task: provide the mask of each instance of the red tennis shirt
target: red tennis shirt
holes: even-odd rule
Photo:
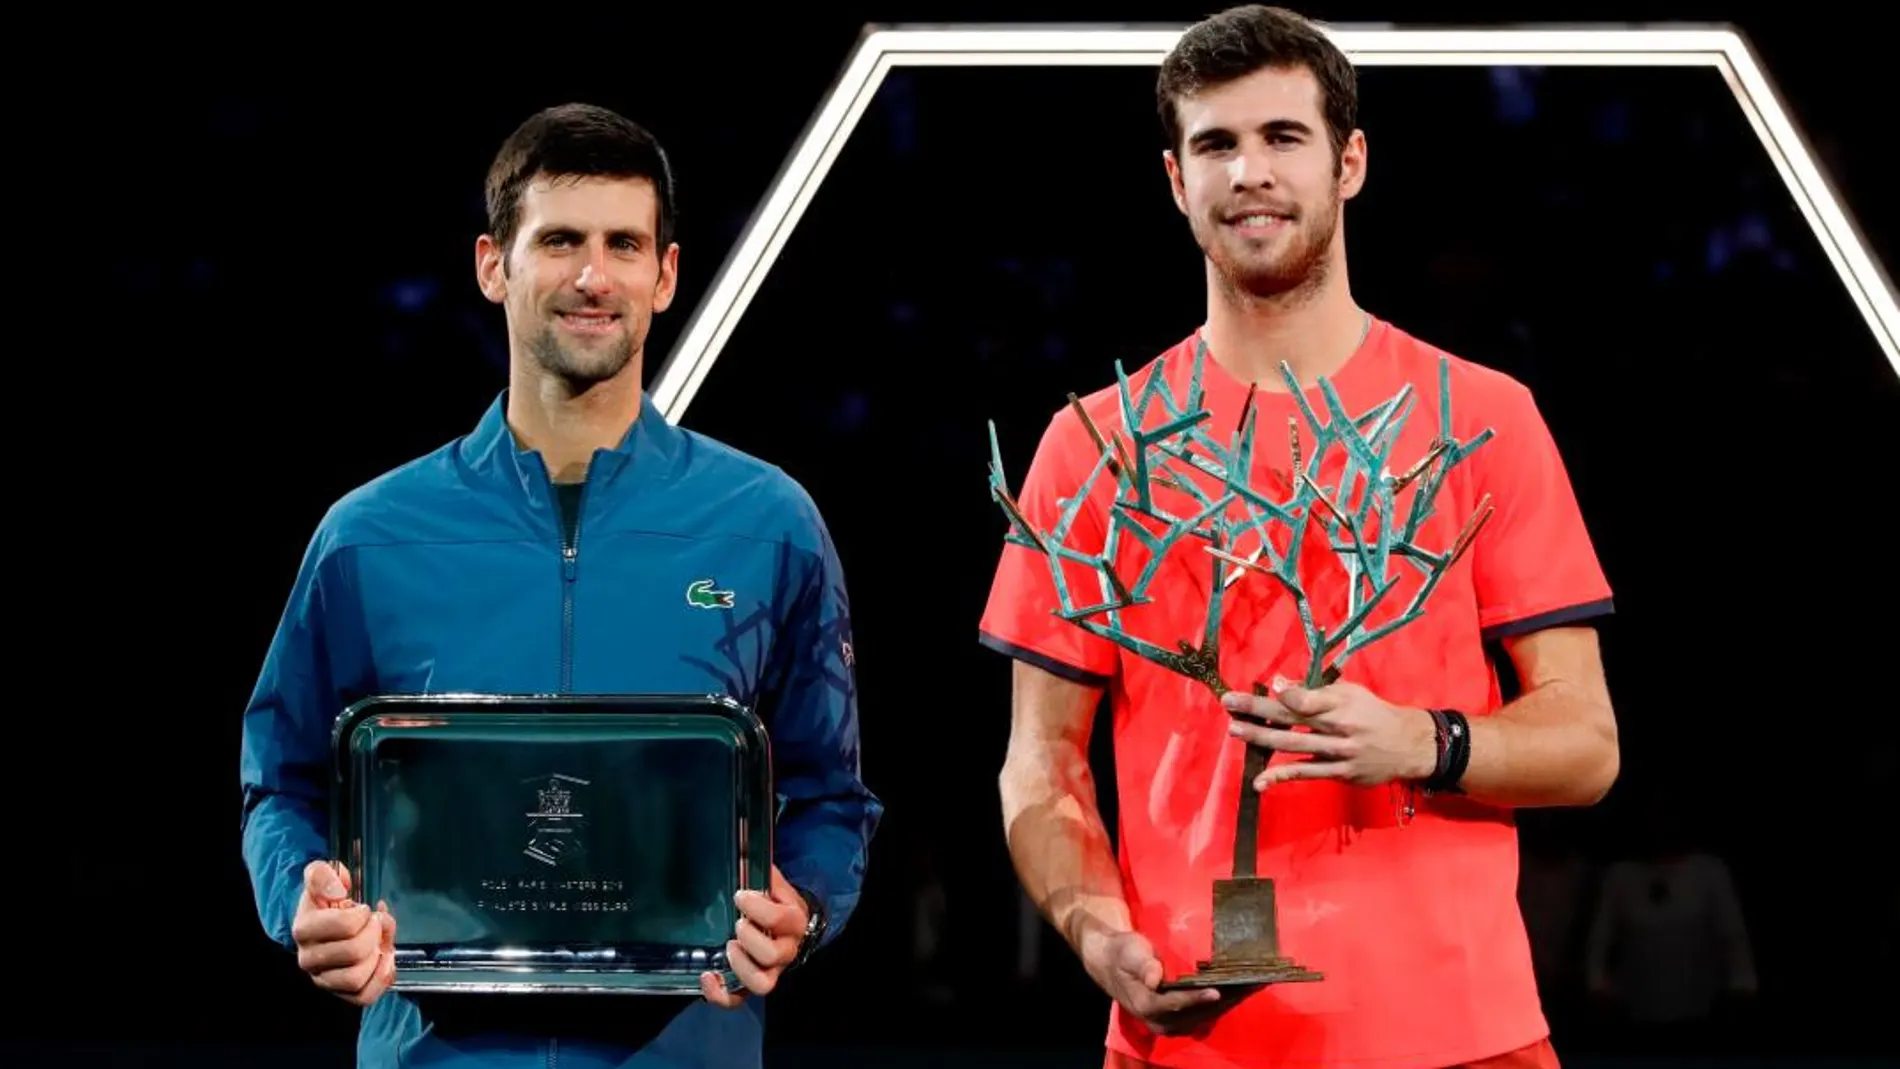
[[[1160,1065],[1199,1069],[1329,1066],[1436,1069],[1521,1048],[1548,1035],[1518,904],[1516,834],[1511,813],[1454,796],[1416,796],[1414,817],[1403,819],[1404,787],[1356,788],[1333,781],[1294,781],[1262,794],[1256,873],[1275,880],[1281,952],[1326,978],[1262,988],[1197,1036],[1158,1037],[1117,1006],[1111,1012],[1108,1048]],[[1489,714],[1502,703],[1485,640],[1609,613],[1610,594],[1557,448],[1527,388],[1502,373],[1450,356],[1453,433],[1461,443],[1490,427],[1496,435],[1450,472],[1416,541],[1434,553],[1450,546],[1486,494],[1496,510],[1466,554],[1441,578],[1421,619],[1351,656],[1342,675],[1397,704]],[[1010,543],[1004,547],[979,632],[985,645],[1068,678],[1104,687],[1110,697],[1117,772],[1119,868],[1135,926],[1155,945],[1170,978],[1211,957],[1212,883],[1230,876],[1243,749],[1213,693],[1055,615],[1060,606],[1045,555]],[[1354,418],[1410,386],[1418,396],[1388,467],[1399,474],[1425,456],[1439,431],[1441,351],[1375,319],[1363,344],[1331,381]],[[1220,634],[1222,676],[1232,686],[1302,675],[1308,651],[1292,599],[1268,576],[1248,572],[1228,589]],[[1159,564],[1148,605],[1124,613],[1124,629],[1168,648],[1200,638],[1213,572],[1203,541],[1185,540]],[[1053,416],[1017,495],[1020,510],[1039,531],[1056,527],[1063,501],[1077,495],[1101,454],[1084,423],[1066,407]],[[1316,445],[1292,394],[1258,390],[1253,485],[1274,502],[1288,498],[1288,416],[1299,418],[1304,459]],[[1344,621],[1345,573],[1323,542],[1308,541],[1300,570],[1322,625]],[[1209,357],[1201,362],[1209,431],[1226,448],[1239,424],[1250,391]],[[1198,331],[1128,378],[1133,397],[1159,374],[1184,404],[1199,340]],[[1116,482],[1104,473],[1071,528],[1068,546],[1099,554]],[[1119,387],[1108,387],[1081,402],[1102,435],[1123,431]],[[1097,605],[1109,596],[1090,568],[1071,564],[1065,574],[1074,607]],[[1149,558],[1137,539],[1123,536],[1118,552],[1123,581],[1132,584]],[[1416,569],[1394,566],[1405,578],[1371,622],[1395,616],[1419,586]],[[1335,450],[1317,483],[1336,487],[1344,458]],[[1175,492],[1162,506],[1185,513],[1189,498]],[[1305,397],[1325,420],[1325,397],[1314,388]],[[1149,429],[1169,417],[1155,404]],[[1420,484],[1398,497],[1402,513]]]

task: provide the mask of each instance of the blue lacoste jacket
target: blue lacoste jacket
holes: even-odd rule
[[[667,422],[649,399],[620,447],[596,452],[570,529],[540,455],[520,449],[504,420],[505,391],[469,434],[359,487],[331,506],[310,542],[244,717],[241,748],[242,846],[263,928],[286,949],[307,863],[328,856],[331,731],[337,716],[354,701],[376,694],[722,692],[755,708],[769,730],[779,815],[773,859],[791,882],[824,902],[834,940],[853,912],[882,807],[862,781],[848,597],[839,560],[820,513],[801,487],[779,469]],[[561,1069],[758,1065],[762,1056],[763,998],[729,1012],[695,997],[408,995],[390,991],[364,1011],[357,1051],[361,1069],[419,1066]],[[759,612],[765,629],[728,642],[729,629]]]

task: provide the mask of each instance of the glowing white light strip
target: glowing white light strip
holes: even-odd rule
[[[1064,67],[1158,66],[1181,29],[1061,25],[1057,27],[913,27],[869,30],[861,39],[718,273],[653,382],[653,400],[671,423],[682,416],[887,73],[894,67]],[[1358,66],[1544,66],[1713,67],[1721,73],[1888,360],[1900,374],[1900,318],[1892,285],[1872,256],[1749,46],[1732,30],[1712,28],[1483,28],[1404,30],[1382,27],[1334,27],[1327,32]]]

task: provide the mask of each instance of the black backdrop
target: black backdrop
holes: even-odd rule
[[[1718,78],[1710,71],[1363,71],[1371,180],[1347,219],[1356,290],[1361,302],[1412,332],[1522,377],[1535,389],[1570,464],[1621,611],[1605,637],[1623,727],[1625,776],[1608,803],[1533,822],[1533,845],[1573,845],[1600,862],[1623,854],[1661,808],[1689,816],[1736,871],[1757,948],[1766,1000],[1756,1020],[1763,1050],[1865,1052],[1879,1041],[1876,1010],[1896,993],[1871,966],[1896,948],[1891,882],[1878,874],[1897,758],[1893,708],[1880,673],[1897,582],[1878,554],[1899,386]],[[123,325],[119,361],[55,377],[82,399],[109,370],[114,400],[136,409],[61,457],[61,483],[82,496],[43,520],[58,549],[29,559],[30,583],[58,606],[31,642],[72,660],[50,673],[66,689],[102,683],[160,696],[140,713],[73,713],[54,727],[53,741],[88,755],[73,767],[34,765],[28,793],[44,802],[71,793],[97,808],[87,827],[34,856],[28,902],[52,903],[58,924],[27,923],[52,1006],[81,1014],[87,1039],[218,1044],[313,1041],[343,1051],[354,1014],[315,994],[257,931],[237,850],[236,721],[305,539],[326,505],[347,488],[464,430],[501,385],[500,315],[471,281],[480,178],[494,144],[532,107],[580,97],[648,118],[679,158],[685,208],[681,303],[663,321],[648,362],[653,371],[841,57],[848,39],[825,38],[796,63],[758,40],[707,66],[707,79],[752,69],[771,106],[734,111],[674,80],[671,92],[638,92],[694,66],[682,57],[626,81],[597,72],[501,86],[473,103],[453,76],[382,69],[396,89],[304,92],[294,82],[213,78],[126,94],[112,159],[139,162],[135,237],[89,259]],[[1040,973],[1017,978],[1019,905],[1007,866],[994,789],[1007,726],[1006,664],[974,645],[974,628],[1003,525],[984,492],[985,420],[996,419],[1013,479],[1067,392],[1110,382],[1115,360],[1134,368],[1199,322],[1200,268],[1183,225],[1167,203],[1145,71],[899,71],[882,90],[683,421],[783,465],[812,491],[837,535],[858,616],[867,775],[890,806],[865,902],[849,936],[788,991],[774,1015],[774,1042],[994,1046],[1005,1028],[1087,1053],[1100,1039],[1103,1004],[1046,932]],[[148,960],[152,982],[104,994],[101,963]],[[59,1039],[76,1027],[45,1014],[9,1026],[17,1036]],[[919,913],[943,903],[930,952],[916,951]],[[1578,1050],[1610,1043],[1583,1026],[1559,1037]]]

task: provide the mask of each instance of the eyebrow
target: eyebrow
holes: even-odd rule
[[[1263,135],[1270,136],[1287,134],[1312,135],[1313,129],[1307,124],[1295,119],[1275,119],[1262,124],[1258,128]],[[1190,146],[1201,147],[1208,143],[1224,137],[1231,138],[1233,132],[1223,127],[1213,127],[1196,133],[1189,140]]]
[[[584,235],[588,228],[564,223],[548,223],[536,228],[533,232],[535,240],[539,241],[555,235]],[[622,227],[608,230],[605,235],[610,239],[627,238],[643,244],[652,241],[651,234],[643,229]]]

